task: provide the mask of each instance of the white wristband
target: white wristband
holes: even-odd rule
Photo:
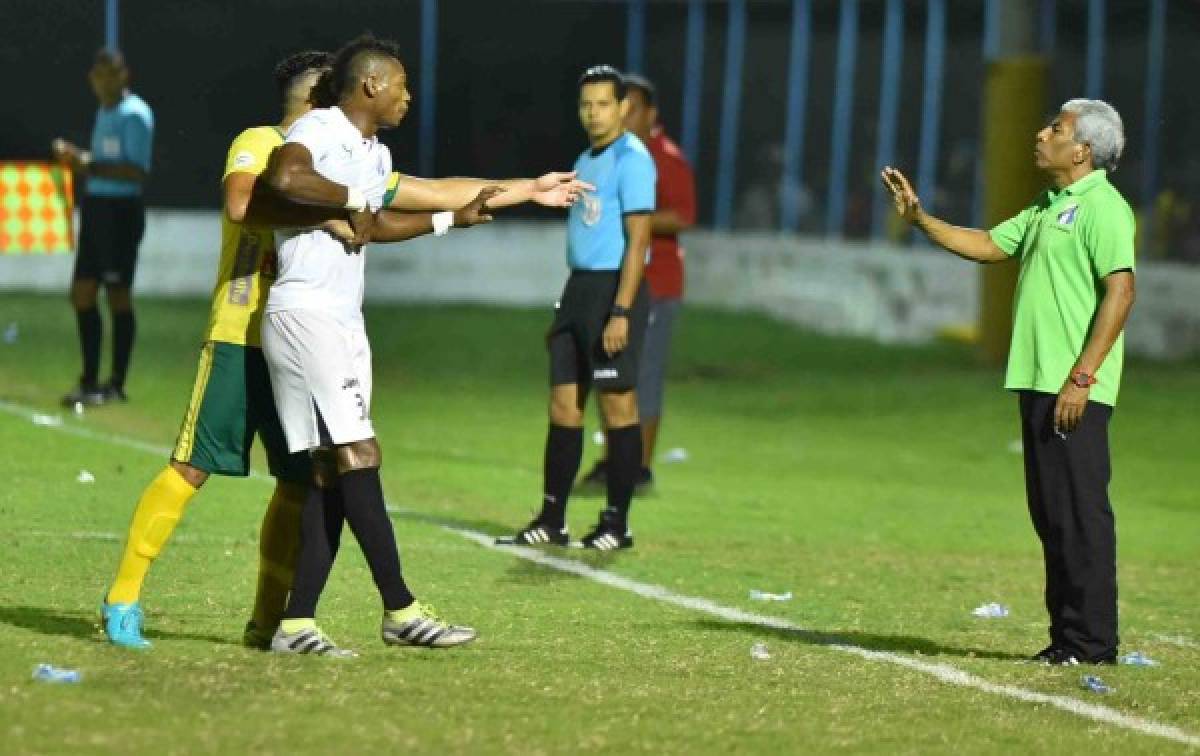
[[[366,207],[366,199],[364,193],[360,190],[354,187],[347,187],[347,199],[344,206],[346,209],[357,212],[364,210]]]
[[[435,236],[441,236],[446,235],[454,223],[454,212],[450,211],[445,211],[432,214],[432,222]]]

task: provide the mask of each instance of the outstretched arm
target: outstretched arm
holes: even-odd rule
[[[881,173],[882,181],[891,194],[897,212],[905,221],[918,228],[935,244],[965,259],[981,263],[1001,262],[1010,259],[985,230],[954,226],[924,212],[917,195],[906,178],[898,169],[888,166]]]
[[[531,201],[550,207],[569,207],[583,191],[595,190],[590,184],[578,180],[573,173],[549,173],[536,179],[516,179],[496,180],[473,178],[457,178],[426,179],[405,175],[401,176],[393,199],[389,206],[391,209],[415,212],[430,212],[456,210],[468,203],[484,188],[498,187],[501,191],[495,194],[487,205],[492,208],[506,207]]]
[[[434,232],[436,227],[433,213],[413,213],[384,209],[377,216],[372,232],[372,241],[381,242],[394,242],[403,241]],[[491,200],[502,191],[498,186],[488,186],[479,191],[471,201],[453,212],[451,222],[454,227],[467,227],[489,222],[494,218],[487,210]]]

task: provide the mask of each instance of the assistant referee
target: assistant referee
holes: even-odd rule
[[[126,400],[124,388],[135,337],[135,322],[131,293],[137,256],[145,225],[142,191],[150,170],[154,127],[154,115],[145,101],[128,90],[129,72],[121,53],[103,48],[97,53],[89,73],[90,84],[99,103],[89,149],[83,149],[63,139],[55,139],[51,147],[55,158],[69,166],[77,175],[86,177],[86,190],[81,209],[81,229],[70,298],[76,314],[83,366],[77,386],[61,399],[66,406],[78,403],[95,406],[111,400]],[[97,306],[99,285],[105,286],[113,331],[113,346],[110,378],[103,385],[99,381],[99,366],[104,327]]]
[[[1103,101],[1078,99],[1066,102],[1051,123],[1036,134],[1035,161],[1054,184],[1014,217],[987,231],[952,226],[925,213],[907,179],[895,168],[884,168],[881,177],[893,196],[897,212],[942,247],[966,259],[989,264],[1016,258],[1020,266],[1005,387],[1018,393],[1029,512],[1044,551],[1050,644],[1033,658],[1050,664],[1114,663],[1118,650],[1116,543],[1114,518],[1107,490],[1111,475],[1108,427],[1117,398],[1123,363],[1123,329],[1135,297],[1134,264],[1135,217],[1106,174],[1116,169],[1125,141],[1121,117]]]

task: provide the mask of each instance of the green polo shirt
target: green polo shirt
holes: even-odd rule
[[[1005,388],[1058,394],[1083,350],[1104,291],[1102,279],[1117,270],[1134,268],[1135,217],[1129,205],[1108,180],[1104,169],[1098,169],[1065,188],[1048,190],[1026,209],[989,231],[992,239],[1006,254],[1020,258],[1020,271],[1015,296],[1013,329],[1005,383]],[[1089,400],[1115,406],[1123,364],[1123,333],[1096,372],[1097,384],[1091,388]]]

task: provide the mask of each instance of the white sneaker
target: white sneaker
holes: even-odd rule
[[[451,625],[439,618],[432,607],[416,602],[404,612],[404,619],[393,620],[385,612],[382,623],[381,636],[385,644],[444,648],[466,644],[477,638],[477,632],[471,627]]]
[[[291,634],[285,633],[281,626],[271,639],[270,650],[274,652],[288,654],[309,654],[339,658],[354,658],[359,655],[352,650],[338,646],[318,628],[314,627],[306,628]]]

